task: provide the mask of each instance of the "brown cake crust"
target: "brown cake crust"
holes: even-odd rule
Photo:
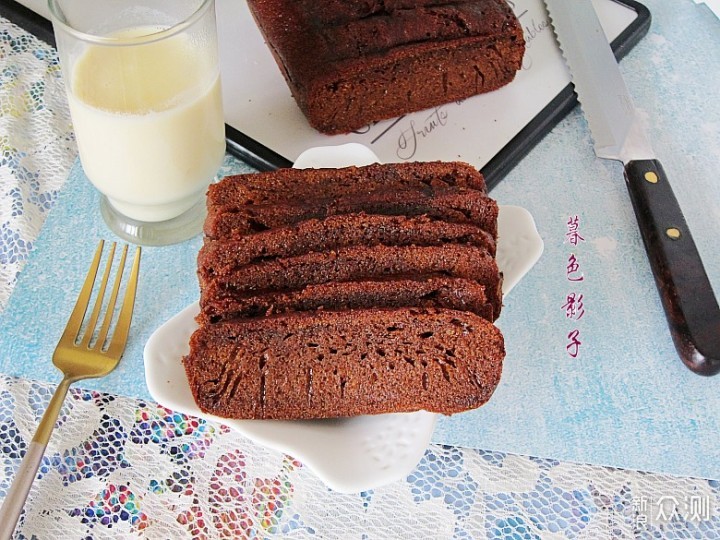
[[[203,326],[193,334],[184,364],[194,398],[203,412],[227,418],[244,419],[309,419],[423,410],[449,414],[480,406],[489,399],[499,381],[505,352],[502,335],[493,324],[471,313],[441,309],[401,308],[300,313],[226,322]]]
[[[470,311],[490,321],[495,320],[492,304],[488,303],[484,286],[472,280],[439,276],[323,283],[315,285],[308,285],[299,290],[284,292],[271,292],[245,296],[213,297],[204,299],[197,319],[200,324],[211,324],[232,319],[258,317],[291,312],[324,310],[337,311],[347,309],[369,309],[375,307],[438,307],[460,311]]]
[[[510,82],[521,66],[525,45],[521,26],[505,0],[473,0],[446,2],[435,0],[360,2],[348,0],[248,0],[249,7],[295,99],[312,126],[323,132],[331,134],[352,131],[376,121],[451,102],[496,89]]]

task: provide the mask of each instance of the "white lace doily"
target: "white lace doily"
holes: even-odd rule
[[[286,538],[543,539],[720,538],[720,482],[565,463],[504,453],[431,445],[415,471],[402,481],[371,491],[351,495],[332,492],[298,462],[288,456],[260,447],[225,427],[175,413],[156,404],[75,389],[65,404],[22,519],[19,538],[142,538],[165,539],[194,538]],[[0,498],[6,493],[15,470],[50,397],[52,386],[0,376]]]
[[[51,209],[75,159],[76,153],[74,138],[56,50],[4,19],[0,19],[0,139],[0,311],[5,307],[17,276],[33,247],[47,214]]]

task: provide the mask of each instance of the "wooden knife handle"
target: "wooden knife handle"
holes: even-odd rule
[[[660,162],[656,160],[639,160],[629,162],[625,167],[625,176],[638,223],[676,348],[684,364],[694,372],[703,375],[714,375],[720,372],[720,309],[692,236]]]

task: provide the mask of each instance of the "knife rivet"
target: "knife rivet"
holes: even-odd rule
[[[680,238],[681,234],[680,230],[676,228],[672,227],[667,229],[666,230],[666,235],[670,238],[674,240],[676,240]]]
[[[652,171],[647,171],[644,175],[645,180],[649,182],[654,184],[658,182],[658,177],[656,173]]]

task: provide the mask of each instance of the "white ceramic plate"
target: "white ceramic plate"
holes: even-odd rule
[[[193,399],[181,359],[189,352],[188,340],[197,327],[194,318],[200,308],[194,302],[155,331],[146,344],[144,355],[146,378],[149,392],[157,402],[173,410],[225,424],[257,442],[291,455],[313,470],[326,485],[339,492],[353,493],[378,487],[404,477],[414,469],[430,442],[437,415],[423,411],[412,413],[388,414],[339,419],[296,421],[260,420],[231,420],[202,413]],[[500,206],[497,262],[504,275],[503,293],[507,294],[537,261],[543,250],[543,244],[530,214],[522,208],[511,206]],[[295,163],[296,168],[339,167],[350,165],[363,165],[378,161],[377,157],[366,147],[356,144],[309,149]]]

